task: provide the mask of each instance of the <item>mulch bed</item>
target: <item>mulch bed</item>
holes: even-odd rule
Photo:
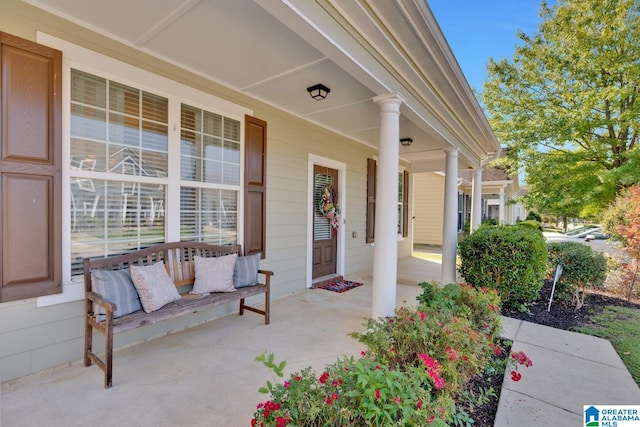
[[[539,299],[531,304],[528,312],[520,312],[516,310],[503,309],[501,313],[505,316],[548,326],[564,330],[571,330],[576,327],[581,326],[591,325],[591,317],[602,312],[606,306],[611,305],[627,307],[640,309],[640,303],[630,302],[605,293],[598,292],[590,293],[585,296],[585,305],[577,311],[571,303],[557,300],[555,296],[549,313],[547,309],[552,287],[552,281],[546,280],[541,290]],[[495,375],[490,377],[474,379],[471,384],[472,389],[477,390],[481,387],[493,387],[497,395],[484,405],[476,408],[471,412],[469,408],[464,408],[474,420],[473,427],[492,427],[498,407],[499,397],[503,379],[503,375]]]

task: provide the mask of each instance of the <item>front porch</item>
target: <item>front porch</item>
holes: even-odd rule
[[[346,277],[366,284],[342,294],[316,289],[311,289],[273,301],[271,325],[265,326],[259,317],[248,314],[241,317],[230,315],[196,327],[116,351],[114,361],[114,387],[103,389],[101,372],[96,367],[84,368],[79,359],[69,365],[7,382],[1,385],[0,424],[7,426],[55,425],[175,425],[232,426],[248,425],[257,403],[267,399],[256,390],[268,380],[277,381],[266,368],[254,361],[254,357],[266,350],[275,353],[277,361],[287,360],[286,374],[312,365],[317,371],[340,355],[358,355],[363,347],[347,334],[361,330],[364,318],[370,316],[372,288],[371,271]],[[526,377],[519,383],[506,382],[500,402],[495,426],[526,425],[553,420],[559,425],[578,424],[582,417],[582,405],[603,402],[632,403],[640,400],[640,391],[608,341],[590,336],[548,328],[530,323],[506,319],[504,336],[514,339],[514,349],[524,349],[534,361],[534,366],[526,371]],[[418,282],[440,279],[440,267],[438,262],[412,257],[399,260],[396,306],[412,304],[420,291]]]

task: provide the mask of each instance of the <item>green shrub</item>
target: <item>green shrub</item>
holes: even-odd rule
[[[478,229],[459,244],[459,253],[462,260],[460,268],[460,272],[467,282],[472,283],[476,286],[497,290],[503,305],[510,308],[520,308],[525,304],[538,298],[543,282],[545,271],[547,255],[546,246],[542,233],[529,227],[524,226],[501,226],[489,227],[485,226]]]
[[[518,223],[516,224],[519,226],[524,226],[529,227],[535,229],[539,231],[543,231],[543,228],[542,223],[536,220],[526,220]]]
[[[502,329],[502,320],[499,309],[501,302],[496,290],[484,288],[475,288],[471,285],[454,283],[441,287],[436,283],[420,282],[423,292],[417,298],[421,308],[428,310],[430,309],[439,312],[449,312],[456,316],[464,317],[471,321],[474,329],[488,335],[492,340],[497,338]]]
[[[548,257],[547,264],[547,271],[549,275],[553,275],[558,264],[563,265],[563,271],[557,284],[557,288],[561,297],[566,297],[567,294],[571,295],[578,310],[583,304],[585,288],[593,288],[602,286],[606,278],[607,270],[607,261],[604,255],[600,252],[592,250],[589,246],[576,242],[566,241],[564,242],[551,242],[547,244]]]
[[[541,223],[542,221],[542,216],[533,211],[530,211],[525,219],[526,220],[534,220]]]

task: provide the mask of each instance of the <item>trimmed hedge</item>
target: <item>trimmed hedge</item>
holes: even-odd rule
[[[551,242],[547,244],[548,255],[547,268],[547,273],[553,277],[557,264],[563,265],[563,271],[557,285],[557,289],[561,298],[566,298],[572,294],[578,309],[582,304],[582,299],[580,297],[579,292],[589,288],[599,287],[603,285],[607,272],[607,261],[603,253],[594,250],[590,247],[578,242],[564,241],[566,242]]]
[[[545,274],[547,255],[547,249],[542,233],[535,228],[523,226],[504,226],[483,226],[463,240],[459,245],[459,253],[462,259],[460,272],[466,281],[478,287],[485,287],[497,290],[505,307],[512,308],[520,308],[525,304],[538,298]]]

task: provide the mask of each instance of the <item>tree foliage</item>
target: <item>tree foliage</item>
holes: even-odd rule
[[[640,264],[640,186],[633,186],[623,192],[608,209],[603,216],[603,229],[614,238],[622,243],[624,251],[631,257],[632,261],[627,267],[629,274],[623,275],[622,279],[628,282],[625,286],[627,289],[627,298],[630,299],[633,294],[634,288],[638,280],[638,268]]]
[[[619,189],[640,182],[640,156],[637,147],[640,122],[640,3],[636,0],[559,0],[556,6],[550,7],[543,1],[540,14],[543,22],[533,36],[518,31],[519,44],[511,60],[490,61],[488,68],[489,75],[484,87],[484,101],[493,128],[500,141],[510,149],[505,162],[526,172],[529,192],[524,201],[528,205],[546,213],[579,215],[596,211],[611,202]]]

